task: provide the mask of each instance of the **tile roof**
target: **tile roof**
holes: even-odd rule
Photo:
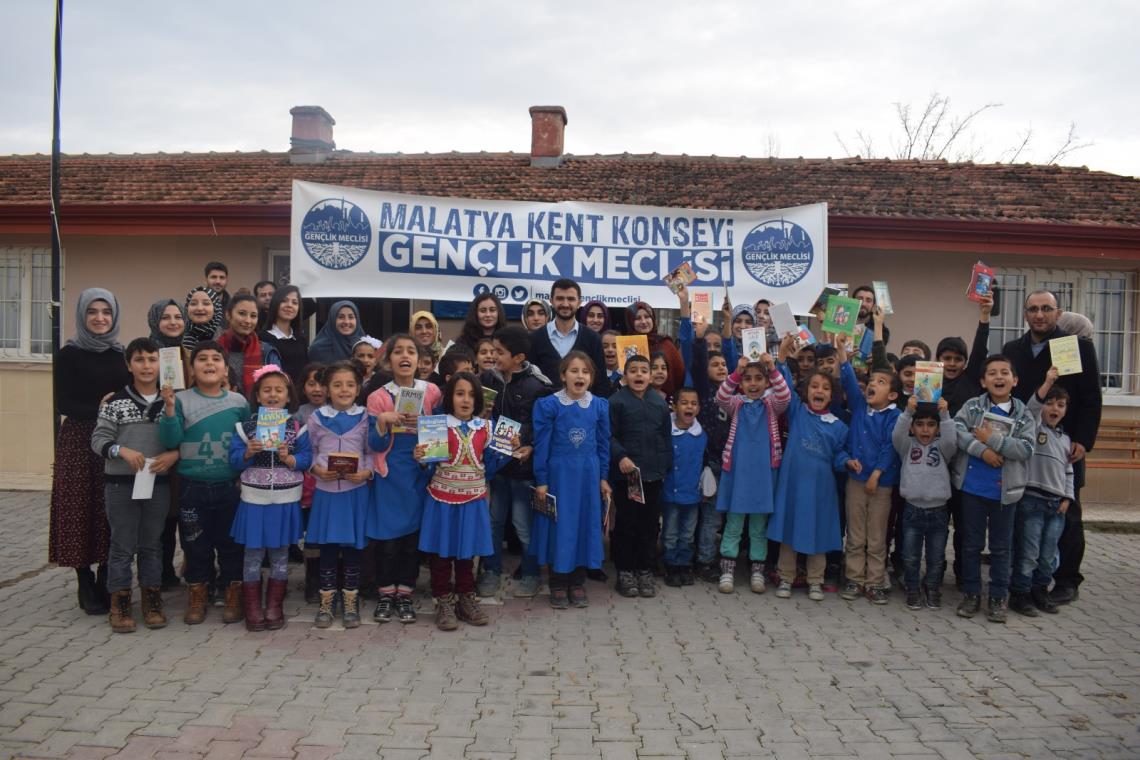
[[[323,164],[292,164],[287,153],[205,153],[65,156],[62,161],[62,196],[64,204],[215,204],[245,206],[289,203],[292,179],[422,195],[541,201],[577,200],[663,206],[731,209],[772,208],[827,201],[833,216],[1037,222],[1140,228],[1140,179],[1069,167],[875,159],[771,159],[650,155],[568,156],[559,168],[532,168],[527,153],[378,154],[336,151]],[[46,203],[50,158],[44,155],[0,156],[0,205]]]

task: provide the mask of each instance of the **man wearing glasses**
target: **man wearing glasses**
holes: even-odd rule
[[[1082,367],[1082,373],[1060,377],[1056,382],[1068,391],[1070,398],[1068,410],[1060,425],[1072,440],[1070,459],[1074,465],[1076,498],[1067,510],[1064,531],[1059,542],[1060,563],[1054,575],[1055,585],[1049,598],[1056,604],[1066,604],[1078,599],[1078,587],[1084,579],[1080,572],[1085,546],[1080,500],[1080,491],[1085,479],[1084,455],[1093,448],[1100,422],[1102,403],[1099,369],[1094,345],[1089,339],[1079,338],[1078,342]],[[1032,396],[1043,382],[1052,363],[1048,340],[1068,335],[1056,326],[1061,313],[1054,295],[1046,290],[1038,290],[1028,294],[1023,307],[1024,318],[1029,328],[1024,335],[1003,345],[1003,353],[1012,360],[1018,379],[1013,395],[1024,402]]]

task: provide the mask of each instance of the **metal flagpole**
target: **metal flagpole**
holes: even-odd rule
[[[50,311],[53,367],[58,356],[61,345],[60,303],[61,295],[61,244],[59,226],[60,182],[60,100],[63,0],[56,0],[54,43],[53,100],[53,114],[50,188],[51,206],[50,211],[52,252],[51,267],[51,300]],[[58,440],[60,421],[59,412],[56,401],[55,384],[59,379],[53,369],[53,400],[52,405],[53,443]]]

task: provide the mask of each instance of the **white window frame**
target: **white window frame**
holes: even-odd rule
[[[1138,272],[1134,270],[1101,270],[1066,268],[1030,268],[1005,267],[994,269],[1001,291],[1001,314],[991,320],[990,351],[1000,350],[1004,343],[1023,334],[1026,329],[1022,312],[1024,299],[1027,294],[1041,288],[1050,289],[1058,295],[1059,307],[1091,317],[1090,310],[1095,307],[1095,296],[1105,291],[1092,292],[1092,280],[1104,278],[1124,278],[1125,284],[1121,324],[1123,329],[1104,332],[1123,335],[1121,364],[1118,372],[1106,373],[1102,362],[1101,370],[1102,378],[1106,375],[1119,376],[1119,384],[1101,388],[1106,395],[1134,395],[1140,392],[1140,355],[1140,335],[1137,331],[1137,310],[1140,301],[1137,297]],[[1071,285],[1071,303],[1066,303],[1068,293],[1057,293],[1056,283],[1067,283]],[[1100,326],[1094,318],[1094,339],[1098,344],[1098,360],[1103,341],[1095,338],[1106,333],[1097,330]],[[1024,279],[1024,289],[1008,287],[1019,277]]]
[[[13,260],[18,261],[20,274],[19,311],[19,325],[18,346],[14,348],[0,348],[0,361],[51,362],[50,286],[46,301],[37,304],[33,303],[33,268],[34,257],[38,255],[47,256],[50,265],[51,249],[34,246],[0,246],[0,259]],[[37,340],[47,340],[47,352],[32,352],[32,316],[35,308],[43,308],[47,310],[44,323],[49,331]]]

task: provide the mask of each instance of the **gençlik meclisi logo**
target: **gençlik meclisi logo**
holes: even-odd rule
[[[364,258],[370,246],[372,234],[370,223],[364,212],[356,205],[342,198],[322,200],[313,205],[304,217],[301,228],[302,245],[311,258],[318,264],[328,269],[341,270],[352,267]]]
[[[788,287],[800,281],[811,268],[814,258],[814,248],[810,237],[804,229],[795,223],[780,219],[761,223],[751,230],[744,239],[742,249],[744,266],[750,275],[761,284],[772,287]]]

